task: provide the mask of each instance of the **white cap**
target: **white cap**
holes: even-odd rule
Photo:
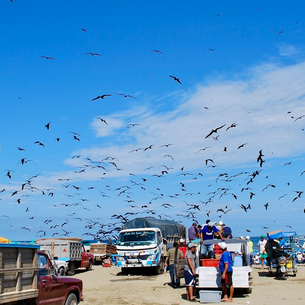
[[[225,249],[227,248],[227,244],[225,242],[222,242],[218,243],[219,247],[224,250]]]
[[[208,225],[209,227],[213,227],[214,226],[214,222],[209,222]]]
[[[223,225],[223,221],[219,221],[218,225],[219,223],[219,225]]]
[[[245,239],[247,240],[250,240],[250,237],[248,236],[247,235]]]

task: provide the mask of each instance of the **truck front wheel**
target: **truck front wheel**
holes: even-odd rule
[[[65,270],[62,266],[62,268],[60,268],[58,272],[59,276],[65,276]]]
[[[89,262],[88,268],[87,266],[86,269],[88,271],[92,270],[92,267],[93,263],[91,259]]]
[[[74,293],[70,293],[67,298],[65,304],[66,305],[77,305],[78,303],[78,301],[76,295]]]

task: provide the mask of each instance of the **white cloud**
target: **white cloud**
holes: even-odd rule
[[[127,112],[117,113],[105,118],[109,126],[95,119],[92,125],[98,136],[112,135],[114,141],[118,139],[118,145],[101,148],[82,149],[81,155],[100,160],[106,156],[113,156],[119,160],[118,164],[124,171],[116,172],[114,176],[136,172],[143,172],[144,168],[154,165],[157,172],[163,164],[172,164],[176,171],[181,166],[191,169],[197,169],[205,166],[204,160],[211,157],[218,166],[230,167],[230,165],[239,166],[250,162],[254,164],[260,148],[265,154],[265,158],[283,158],[303,153],[305,146],[303,139],[302,120],[294,121],[298,116],[305,114],[305,90],[304,85],[305,77],[304,73],[305,63],[301,63],[284,67],[272,65],[267,65],[256,67],[242,79],[234,81],[212,81],[207,84],[198,86],[195,91],[182,95],[182,101],[177,105],[171,101],[171,96],[166,97],[169,106],[166,112],[153,113],[153,106]],[[225,124],[226,126],[205,140],[206,135],[213,129]],[[131,122],[140,124],[130,128],[126,128],[126,124]],[[248,144],[243,148],[237,151],[237,147],[244,143]],[[237,127],[226,130],[232,123],[236,123]],[[206,146],[213,146],[205,151],[197,152]],[[175,144],[168,147],[159,147],[165,144]],[[168,154],[173,157],[174,161],[164,156]],[[134,149],[141,148],[138,152],[129,153]],[[142,150],[152,144],[152,149]],[[213,136],[219,135],[218,140],[213,140]],[[227,146],[227,152],[222,151]],[[177,96],[173,95],[176,101]]]
[[[296,47],[292,45],[288,45],[284,44],[286,45],[282,45],[278,47],[279,51],[279,54],[282,56],[290,57],[291,56],[297,55],[299,53]]]

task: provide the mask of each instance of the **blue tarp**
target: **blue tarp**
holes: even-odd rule
[[[185,238],[186,230],[185,232],[185,227],[181,224],[174,221],[168,220],[163,220],[152,218],[144,217],[142,218],[136,218],[125,223],[125,229],[140,228],[146,228],[144,227],[150,228],[155,227],[160,229],[162,233],[162,235],[166,238],[169,236],[178,236],[181,238]]]
[[[283,238],[286,237],[292,237],[297,235],[298,234],[294,231],[285,232],[283,231],[274,231],[272,232],[268,232],[267,235],[269,238],[270,239],[277,239],[283,237]]]

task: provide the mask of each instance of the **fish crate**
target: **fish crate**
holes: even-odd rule
[[[200,299],[200,303],[219,303],[221,302],[221,298],[222,292],[217,290],[200,290],[199,293]]]
[[[209,267],[218,267],[219,265],[219,261],[221,260],[217,259],[200,259],[200,266]]]

